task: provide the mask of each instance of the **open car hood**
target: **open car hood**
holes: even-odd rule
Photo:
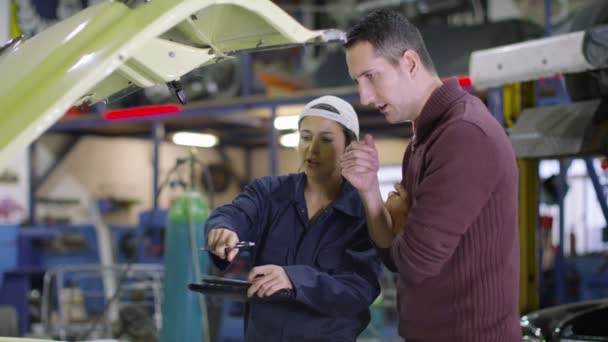
[[[14,153],[21,150],[42,134],[72,106],[84,103],[93,104],[128,87],[145,87],[176,80],[193,69],[226,59],[238,52],[344,40],[344,33],[336,30],[311,31],[305,28],[269,0],[125,0],[103,2],[88,8],[48,29],[23,43],[4,49],[0,58],[0,170],[4,167]]]

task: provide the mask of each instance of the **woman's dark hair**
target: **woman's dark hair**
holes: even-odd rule
[[[340,125],[343,129],[344,134],[345,138],[345,147],[347,147],[352,141],[356,141],[357,139],[354,133],[350,130],[349,130],[341,124]]]
[[[398,64],[401,57],[406,50],[413,50],[417,52],[420,57],[422,63],[429,72],[436,74],[436,69],[419,31],[409,20],[399,13],[389,9],[380,9],[369,14],[349,30],[347,37],[347,41],[344,45],[346,49],[350,48],[357,43],[366,41],[370,43],[374,48],[376,55],[386,58],[390,62],[395,65]]]

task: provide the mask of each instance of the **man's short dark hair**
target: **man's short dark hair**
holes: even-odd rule
[[[403,53],[408,49],[416,51],[420,57],[422,63],[429,72],[436,73],[436,70],[419,31],[409,20],[399,13],[389,9],[380,9],[366,15],[363,19],[350,29],[347,35],[347,42],[344,44],[347,49],[359,42],[367,41],[374,47],[376,54],[385,58],[390,62],[397,65]]]

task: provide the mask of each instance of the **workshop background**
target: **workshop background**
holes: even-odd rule
[[[103,104],[73,107],[42,136],[16,156],[0,174],[0,336],[30,337],[74,341],[113,339],[123,341],[160,341],[166,230],[171,226],[170,210],[193,188],[211,209],[229,202],[255,177],[298,172],[297,155],[294,151],[294,126],[280,126],[299,111],[307,101],[321,94],[335,94],[353,103],[360,116],[361,132],[375,135],[381,164],[379,176],[384,197],[401,178],[401,159],[411,134],[411,126],[390,126],[379,112],[360,105],[356,88],[348,76],[340,44],[244,53],[232,60],[196,70],[181,79],[189,104],[181,106],[172,89],[165,84],[119,94]],[[605,99],[605,76],[602,72],[551,77],[479,90],[469,76],[469,57],[474,51],[573,32],[608,23],[608,0],[275,0],[276,4],[309,29],[337,28],[345,30],[367,12],[383,7],[397,8],[420,27],[441,78],[457,77],[464,88],[482,98],[509,132],[534,112],[555,123],[538,134],[580,140],[573,132],[586,131],[557,125],[563,123],[606,127],[606,115],[599,115],[601,120],[571,119],[579,110],[544,113],[543,108]],[[608,304],[608,159],[608,145],[589,154],[587,150],[563,153],[557,143],[552,150],[526,154],[520,163],[520,192],[522,256],[521,315],[543,308],[590,300]],[[0,45],[20,35],[31,37],[99,0],[0,0]],[[242,303],[208,300],[204,326],[206,341],[242,341]],[[373,319],[359,341],[397,341],[394,278],[386,271],[382,294],[372,306]],[[177,135],[184,131],[206,134],[196,147],[178,145]],[[145,109],[145,116],[133,117],[125,109]],[[591,320],[608,321],[606,309]],[[163,115],[169,104],[178,109],[171,115]],[[237,266],[231,271],[235,277],[245,271]]]

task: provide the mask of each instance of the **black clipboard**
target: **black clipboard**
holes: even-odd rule
[[[240,302],[252,302],[256,301],[267,302],[285,302],[292,301],[294,297],[293,289],[281,289],[270,296],[261,298],[257,296],[247,297],[247,290],[250,285],[249,281],[211,276],[204,276],[202,283],[191,283],[187,286],[191,291],[195,291],[208,296],[214,296]]]

